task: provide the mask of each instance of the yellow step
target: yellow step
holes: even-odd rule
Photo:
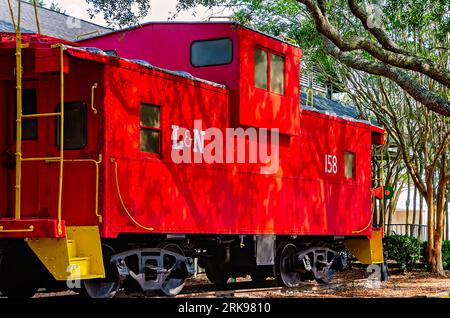
[[[68,272],[71,277],[74,276],[80,276],[80,278],[87,275],[91,274],[90,271],[90,258],[88,257],[74,257],[69,259],[69,267]]]
[[[61,281],[67,280],[104,278],[105,274],[101,246],[100,232],[97,226],[88,226],[80,227],[76,226],[70,227],[66,227],[67,236],[63,238],[31,238],[27,239],[27,243],[56,280]]]
[[[76,241],[74,240],[67,240],[68,256],[70,258],[75,258],[77,256]]]

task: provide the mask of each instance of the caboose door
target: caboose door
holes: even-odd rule
[[[7,189],[6,193],[7,199],[7,213],[6,217],[14,217],[15,213],[16,162],[16,116],[17,112],[15,83],[10,82],[7,86],[6,103],[7,103],[6,126],[6,142],[5,159],[7,170]],[[21,193],[21,218],[39,217],[40,212],[39,188],[40,172],[44,163],[35,161],[37,162],[22,162],[22,167],[21,172],[22,176]],[[39,157],[41,135],[40,132],[44,129],[42,121],[38,123],[38,119],[23,119],[22,128],[22,154],[24,158],[28,158]],[[24,115],[38,113],[40,106],[40,92],[35,81],[24,81],[22,95],[22,107]]]
[[[7,110],[8,106],[6,93],[6,85],[4,81],[0,82],[0,218],[7,215],[7,178]]]

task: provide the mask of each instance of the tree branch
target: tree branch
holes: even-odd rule
[[[369,19],[367,15],[357,4],[355,0],[348,0],[349,7],[354,16],[356,16],[362,23],[365,29],[371,33],[384,48],[390,51],[397,53],[406,55],[410,55],[409,52],[397,46],[396,43],[391,40],[384,29],[375,27],[376,26],[370,27],[368,23]]]
[[[331,41],[340,51],[347,52],[358,50],[364,50],[372,56],[383,63],[404,69],[419,72],[437,81],[446,87],[450,87],[450,73],[444,69],[435,65],[432,62],[422,58],[404,54],[401,54],[386,50],[379,44],[363,37],[353,37],[349,39],[345,39],[329,22],[326,16],[314,0],[296,0],[305,5],[309,11],[316,25],[317,30],[325,37]],[[385,42],[388,40],[381,36],[382,41]],[[410,78],[409,82],[414,82]]]
[[[420,86],[418,83],[411,79],[407,73],[392,66],[370,61],[360,57],[357,57],[348,53],[340,51],[327,37],[323,36],[325,48],[330,55],[349,67],[375,75],[383,76],[391,80],[397,84],[412,97],[429,109],[444,116],[450,117],[450,101],[445,100],[433,93]]]

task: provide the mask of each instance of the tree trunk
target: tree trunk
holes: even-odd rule
[[[422,232],[423,227],[421,226],[425,225],[423,223],[423,197],[424,196],[420,195],[419,210],[419,223],[420,225],[419,230],[419,234],[418,239],[421,240],[423,239],[423,230]],[[423,170],[421,165],[419,173],[422,177],[423,174]]]
[[[448,217],[447,204],[445,204],[444,207],[444,231],[443,240],[448,240]]]
[[[426,169],[426,186],[427,190],[426,197],[426,201],[428,210],[427,231],[428,235],[427,254],[427,259],[428,263],[431,267],[431,272],[436,272],[437,268],[435,252],[435,245],[434,241],[435,225],[434,201],[433,182],[433,169]]]
[[[408,172],[407,177],[407,193],[406,208],[406,212],[405,229],[405,235],[409,235],[409,229],[408,227],[409,223],[409,219],[410,195],[410,176]]]
[[[436,219],[436,226],[434,246],[435,251],[436,263],[436,271],[439,275],[446,276],[443,266],[442,257],[442,244],[444,229],[444,215],[445,205],[447,194],[446,195],[447,182],[444,175],[438,184],[437,191]],[[445,168],[446,166],[444,162],[443,167],[441,173],[445,173]]]
[[[415,234],[415,229],[418,228],[416,224],[416,217],[417,211],[416,207],[417,195],[417,187],[414,186],[413,203],[413,218],[412,222],[411,231],[410,235],[413,236],[417,237]]]

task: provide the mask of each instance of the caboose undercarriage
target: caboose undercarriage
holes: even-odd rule
[[[31,297],[40,287],[50,291],[73,289],[93,298],[112,298],[122,291],[126,294],[156,292],[169,297],[178,295],[183,289],[186,279],[192,276],[199,267],[204,269],[210,282],[219,286],[225,285],[230,279],[250,276],[253,282],[261,282],[269,278],[275,278],[279,286],[296,287],[304,281],[314,280],[323,284],[331,282],[335,271],[344,269],[348,261],[343,238],[261,235],[210,235],[206,236],[162,235],[123,235],[116,239],[106,239],[101,241],[104,270],[104,278],[86,276],[81,263],[76,272],[68,265],[64,278],[54,270],[60,260],[45,258],[45,248],[55,248],[42,243],[39,248],[30,241],[26,244],[21,240],[10,240],[3,243],[0,254],[0,291],[8,297],[17,298]],[[380,263],[383,269],[383,260],[371,259],[370,263]],[[356,256],[361,252],[357,249],[352,249]],[[380,251],[367,251],[373,255]],[[354,239],[346,242],[358,241]],[[198,261],[196,267],[194,260]]]
[[[380,183],[371,179],[371,148],[373,144],[384,144],[383,130],[372,125],[300,109],[298,104],[300,49],[248,30],[238,36],[253,40],[250,47],[241,47],[252,60],[257,53],[280,64],[278,77],[291,80],[272,91],[256,86],[251,76],[233,80],[241,86],[242,106],[233,97],[234,89],[191,76],[147,65],[39,35],[23,36],[18,29],[16,34],[0,34],[0,127],[0,291],[6,296],[18,298],[31,297],[40,287],[48,290],[77,289],[94,298],[114,297],[120,289],[127,293],[157,291],[168,296],[175,296],[181,291],[187,278],[194,274],[196,258],[212,283],[223,286],[231,278],[251,276],[252,280],[259,282],[273,276],[281,286],[294,287],[307,279],[327,284],[335,271],[345,267],[343,244],[364,264],[383,264],[381,230],[373,209],[370,189]],[[195,157],[198,138],[178,150],[179,136],[173,137],[173,127],[185,127],[198,134],[208,126],[225,133],[231,127],[275,127],[280,124],[280,144],[259,140],[248,142],[248,152],[269,148],[276,154],[277,171],[267,172],[272,160],[223,163],[201,162],[181,165],[173,160],[174,150]],[[243,64],[243,70],[229,73],[256,74],[255,64]],[[247,136],[233,136],[246,150]],[[261,51],[261,47],[274,47],[279,55]],[[194,128],[191,122],[205,122],[205,127]],[[266,107],[270,100],[278,103],[276,108]],[[246,94],[245,87],[259,94]],[[247,95],[254,95],[256,100],[247,100]],[[271,74],[267,66],[266,77]]]

